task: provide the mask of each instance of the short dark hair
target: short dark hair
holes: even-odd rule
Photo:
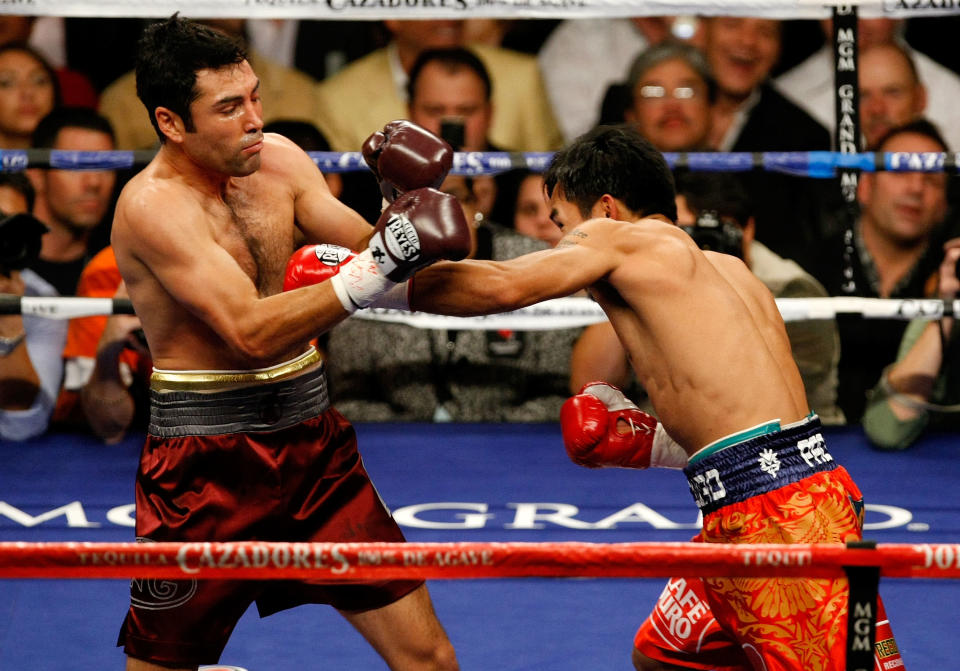
[[[935,124],[925,118],[919,118],[914,120],[890,129],[876,142],[872,150],[877,151],[884,151],[883,147],[891,140],[898,135],[909,133],[925,136],[941,146],[945,152],[949,152],[950,148]]]
[[[485,89],[485,100],[490,101],[492,94],[492,82],[488,71],[481,60],[470,50],[463,48],[427,49],[419,54],[410,70],[407,85],[408,100],[413,100],[416,84],[424,67],[431,62],[436,62],[450,71],[467,68],[473,71],[482,81]]]
[[[690,210],[696,215],[706,211],[714,211],[721,220],[728,218],[733,219],[740,227],[745,227],[753,213],[750,199],[740,179],[732,173],[682,170],[675,174],[676,194],[684,197]]]
[[[64,128],[81,128],[101,132],[107,135],[115,142],[115,133],[109,120],[94,110],[86,107],[62,106],[54,109],[39,122],[32,136],[31,147],[36,148],[53,148],[59,134]]]
[[[187,131],[193,131],[194,127],[190,113],[190,105],[200,95],[196,88],[196,72],[202,69],[216,69],[241,63],[247,56],[240,40],[200,23],[181,18],[176,13],[168,19],[148,26],[139,41],[135,67],[137,94],[147,109],[152,124],[161,142],[166,141],[153,114],[157,107],[167,107],[183,119]]]
[[[594,204],[605,194],[609,194],[623,202],[631,211],[643,217],[661,213],[675,223],[677,218],[674,181],[671,171],[662,154],[630,124],[600,126],[579,137],[568,146],[556,153],[544,176],[547,193],[552,195],[556,188],[561,189],[565,199],[576,205],[583,217],[588,216]]]
[[[0,187],[8,187],[20,193],[26,201],[27,205],[27,212],[32,213],[36,197],[36,193],[31,181],[24,172],[0,172]]]

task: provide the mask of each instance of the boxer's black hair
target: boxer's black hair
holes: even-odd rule
[[[147,27],[139,42],[135,68],[137,94],[149,112],[151,122],[161,142],[166,141],[154,115],[157,107],[166,107],[183,118],[186,130],[192,132],[194,128],[189,105],[200,95],[196,88],[196,73],[203,69],[215,69],[240,63],[248,57],[240,41],[208,26],[182,18],[176,13],[170,18]]]
[[[666,159],[631,125],[624,124],[613,126],[600,126],[579,137],[565,148],[556,153],[544,176],[547,193],[551,196],[558,187],[567,201],[576,205],[582,216],[588,217],[593,206],[604,194],[609,194],[623,202],[630,210],[641,216],[660,214],[675,222],[677,218],[674,180]]]

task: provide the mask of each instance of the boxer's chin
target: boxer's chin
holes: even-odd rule
[[[261,157],[259,153],[251,155],[243,155],[233,162],[230,173],[232,176],[241,177],[250,175],[260,169],[261,165]]]

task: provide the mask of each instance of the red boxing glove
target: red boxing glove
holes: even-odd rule
[[[295,251],[288,262],[283,285],[283,291],[287,291],[301,287],[320,283],[329,279],[340,272],[341,264],[357,256],[354,252],[344,247],[330,244],[305,245]]]
[[[651,466],[651,457],[658,420],[642,411],[617,388],[604,382],[593,382],[584,386],[579,394],[568,399],[561,408],[560,420],[564,445],[571,460],[580,465],[591,468],[608,467],[618,467],[644,469]]]
[[[345,290],[343,280],[337,277],[344,266],[357,257],[356,253],[347,248],[332,244],[305,245],[294,252],[287,264],[283,286],[283,292],[332,280],[335,291],[342,301]],[[371,307],[386,308],[409,311],[409,288],[406,283],[391,286],[387,283],[388,290],[381,294],[371,303]],[[348,311],[356,308],[353,304],[349,303]]]
[[[380,183],[381,193],[388,202],[392,202],[400,195],[411,190],[427,187],[438,189],[452,166],[454,153],[452,148],[447,142],[423,128],[407,120],[395,120],[385,125],[382,131],[378,131],[369,136],[362,146],[362,156]]]

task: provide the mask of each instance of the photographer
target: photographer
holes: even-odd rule
[[[794,261],[782,258],[754,239],[755,226],[749,199],[737,178],[729,173],[680,173],[676,177],[678,224],[691,235],[701,248],[737,255],[777,298],[827,297],[825,289]],[[803,379],[809,405],[820,417],[824,424],[843,424],[844,415],[837,405],[837,365],[839,358],[839,340],[835,320],[809,320],[787,323],[786,328],[793,354]],[[591,380],[604,380],[625,389],[628,397],[643,398],[643,390],[631,389],[632,375],[623,349],[609,323],[602,323],[587,327],[572,353],[570,388],[575,392]]]
[[[46,432],[62,375],[61,353],[65,338],[67,325],[65,321],[16,314],[0,315],[0,440],[25,440]],[[0,173],[0,293],[19,296],[57,296],[57,291],[52,286],[26,267],[36,259],[46,227],[28,213],[33,205],[34,191],[28,179],[21,173]]]
[[[960,423],[960,360],[952,317],[937,321],[915,320],[908,325],[901,341],[897,360],[882,373],[880,381],[870,394],[863,420],[864,431],[876,448],[884,450],[902,450],[908,448],[929,428],[955,430]],[[944,300],[956,300],[960,286],[958,275],[958,261],[960,257],[960,238],[954,238],[944,243],[944,258],[938,272],[939,286],[938,297]]]

